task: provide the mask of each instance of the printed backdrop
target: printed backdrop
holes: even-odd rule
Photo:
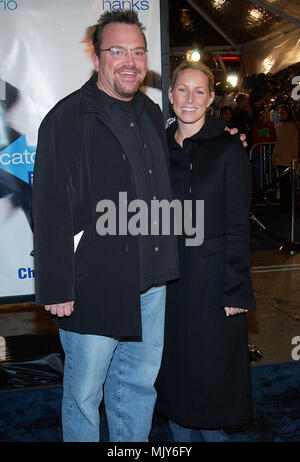
[[[91,39],[93,27],[102,12],[107,10],[134,9],[145,26],[149,52],[148,57],[149,72],[146,79],[145,91],[153,100],[161,105],[161,82],[160,0],[120,1],[97,0],[0,0],[0,28],[1,32],[0,49],[0,304],[11,303],[34,300],[34,277],[33,238],[31,216],[31,190],[38,128],[44,116],[63,97],[82,86],[93,72],[92,56],[93,50]]]

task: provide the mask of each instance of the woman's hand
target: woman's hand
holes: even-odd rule
[[[224,309],[227,317],[230,316],[238,314],[241,314],[246,312],[249,310],[242,309],[240,308],[226,307]]]

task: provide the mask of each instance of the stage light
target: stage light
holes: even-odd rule
[[[261,11],[260,11],[257,9],[252,9],[250,12],[250,14],[251,18],[257,20],[261,19],[262,15]]]
[[[192,52],[192,57],[191,55],[192,61],[197,62],[199,61],[201,56],[200,55],[199,51],[196,50]]]
[[[236,87],[238,80],[238,76],[234,74],[229,74],[227,77],[227,82],[228,82],[233,86],[231,87]]]
[[[226,0],[213,0],[213,6],[217,9],[221,8],[223,7]]]
[[[275,60],[271,55],[264,59],[264,60],[262,64],[263,69],[263,73],[267,74],[272,68],[275,62]]]
[[[201,57],[200,52],[198,49],[194,49],[192,50],[188,50],[186,54],[186,57],[188,61],[198,62],[199,61]]]

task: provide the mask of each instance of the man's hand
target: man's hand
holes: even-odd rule
[[[45,310],[50,312],[53,315],[55,315],[59,317],[70,316],[74,310],[74,301],[67,301],[69,302],[55,304],[47,305],[45,305]]]
[[[226,315],[227,317],[230,316],[247,312],[248,310],[243,309],[239,308],[227,307],[223,308],[225,309]]]
[[[238,132],[237,128],[233,128],[229,129],[228,127],[225,127],[224,131],[229,131],[230,134],[233,135],[237,134]],[[246,148],[248,144],[247,145],[246,138],[245,134],[240,134],[240,139],[243,144],[244,147]]]

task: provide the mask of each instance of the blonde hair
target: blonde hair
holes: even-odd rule
[[[172,78],[170,88],[171,86],[171,90],[173,90],[177,80],[179,73],[187,69],[198,70],[202,72],[206,75],[208,79],[209,91],[211,94],[214,90],[214,77],[212,71],[205,65],[201,62],[193,62],[185,60],[174,70]]]

